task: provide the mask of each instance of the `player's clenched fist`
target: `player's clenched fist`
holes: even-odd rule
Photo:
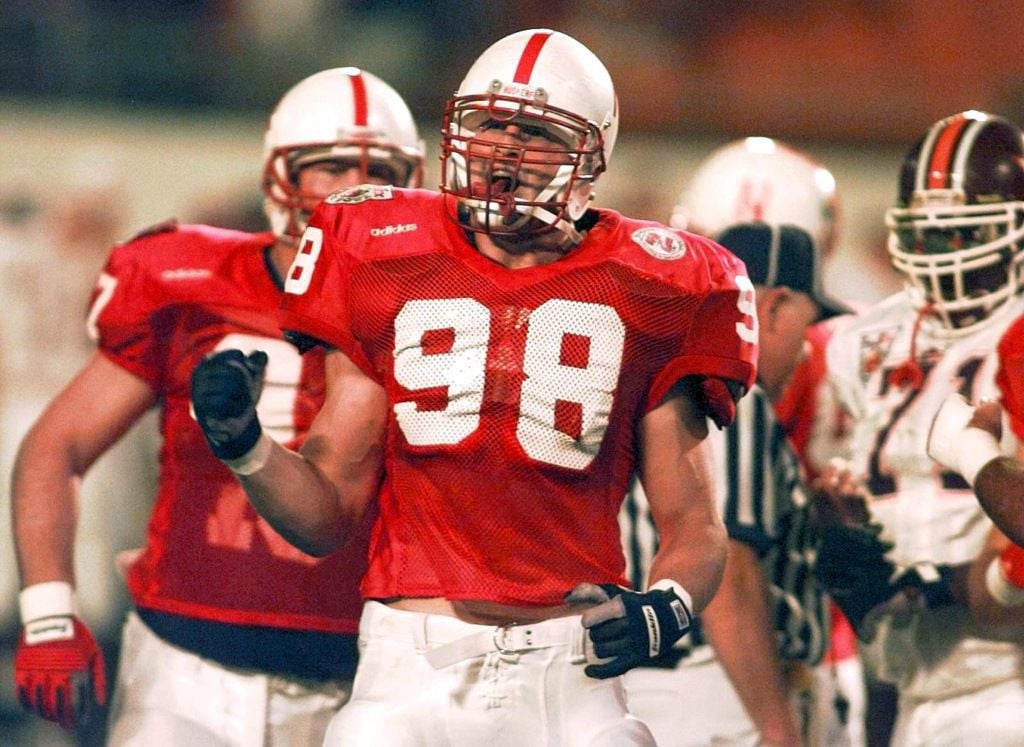
[[[660,582],[644,593],[635,592],[610,584],[597,585],[584,583],[577,586],[565,599],[571,603],[599,602],[582,614],[582,626],[587,629],[597,657],[608,661],[589,665],[584,670],[586,675],[599,679],[617,676],[639,665],[660,659],[689,630],[691,623],[690,603],[680,595],[681,587],[670,582]]]
[[[70,730],[80,727],[89,720],[98,707],[106,704],[106,680],[103,656],[90,632],[83,622],[71,613],[71,586],[58,582],[48,582],[29,587],[21,595],[22,616],[25,621],[15,658],[15,684],[18,698],[23,707]],[[61,602],[66,597],[67,605]]]
[[[268,359],[266,353],[257,351],[247,355],[241,351],[232,349],[208,355],[194,370],[191,381],[191,398],[195,416],[214,455],[223,460],[237,459],[250,451],[259,439],[262,431],[256,412],[256,406],[262,390],[265,370]]]

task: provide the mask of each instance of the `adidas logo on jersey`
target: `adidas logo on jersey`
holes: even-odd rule
[[[393,235],[410,232],[418,230],[418,225],[414,223],[397,224],[374,228],[370,229],[370,234],[375,237],[380,237]]]

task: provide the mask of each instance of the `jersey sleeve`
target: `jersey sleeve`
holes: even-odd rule
[[[655,407],[674,384],[684,377],[695,376],[720,379],[738,384],[747,392],[753,384],[756,373],[757,347],[757,322],[754,290],[742,262],[716,245],[707,250],[707,280],[703,296],[680,345],[677,355],[666,365],[655,379],[647,400],[649,409]]]
[[[97,342],[100,352],[119,365],[154,386],[158,386],[161,379],[163,343],[160,316],[161,301],[159,288],[145,262],[145,251],[137,242],[114,247],[98,278],[92,294],[87,324],[89,333]]]
[[[998,345],[998,367],[996,381],[1000,394],[1002,406],[1008,417],[1012,430],[1017,437],[1024,440],[1024,316],[1009,328]]]
[[[298,251],[286,278],[281,310],[281,327],[286,337],[305,350],[314,344],[337,349],[344,353],[370,377],[376,379],[377,375],[352,331],[350,277],[354,262],[346,246],[348,233],[344,207],[322,203],[313,214],[301,239]]]

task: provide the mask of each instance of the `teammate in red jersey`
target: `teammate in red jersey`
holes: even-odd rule
[[[618,111],[611,79],[601,62],[578,41],[551,30],[527,30],[501,39],[482,53],[445,109],[441,192],[363,187],[329,196],[311,219],[286,284],[283,325],[292,339],[327,348],[327,400],[298,454],[263,436],[256,408],[262,361],[227,352],[207,359],[193,374],[193,405],[213,450],[237,471],[251,501],[278,531],[311,554],[324,555],[345,544],[371,507],[377,507],[360,633],[362,656],[352,699],[329,727],[325,744],[652,744],[651,732],[627,711],[620,673],[664,655],[716,591],[725,559],[725,534],[714,505],[705,415],[728,424],[737,398],[753,381],[757,334],[752,289],[741,262],[710,240],[589,207],[595,182],[606,167],[616,136]],[[634,470],[643,478],[662,539],[647,590],[626,590],[617,512]]]
[[[355,68],[334,68],[304,79],[284,96],[270,118],[265,145],[265,206],[273,231],[253,234],[168,222],[114,248],[99,281],[88,321],[98,340],[99,351],[42,415],[22,444],[14,474],[14,524],[23,586],[20,600],[24,629],[15,664],[18,694],[25,707],[72,729],[105,700],[104,664],[87,626],[75,613],[72,552],[75,523],[75,482],[151,406],[161,407],[162,445],[159,486],[145,547],[128,569],[128,583],[135,607],[126,622],[110,718],[109,743],[249,745],[319,743],[330,718],[347,697],[356,657],[355,636],[362,605],[357,586],[366,564],[367,527],[348,548],[326,559],[312,558],[292,547],[253,512],[232,473],[211,455],[189,409],[189,376],[208,352],[225,348],[260,349],[269,357],[266,393],[258,409],[271,437],[291,446],[299,444],[323,398],[323,355],[301,355],[281,337],[278,320],[284,278],[309,215],[320,199],[339,188],[365,182],[418,185],[423,151],[411,114],[397,93],[377,77]]]

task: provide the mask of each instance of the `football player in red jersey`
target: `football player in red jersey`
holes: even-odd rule
[[[551,30],[526,30],[500,39],[479,57],[446,107],[443,127],[441,192],[365,187],[329,196],[311,219],[286,282],[283,328],[302,345],[326,347],[327,399],[299,453],[287,450],[264,436],[257,411],[262,359],[230,352],[210,357],[193,374],[192,403],[213,451],[238,473],[251,501],[279,532],[313,555],[328,554],[346,543],[374,505],[378,511],[362,592],[367,600],[360,628],[361,658],[352,698],[329,727],[325,744],[653,744],[650,732],[626,707],[620,673],[664,655],[714,594],[725,560],[725,532],[714,506],[706,416],[724,425],[734,417],[736,397],[754,381],[757,332],[752,287],[741,262],[711,240],[588,206],[613,148],[619,116],[612,81],[600,60],[575,39]],[[643,478],[662,539],[647,589],[627,590],[616,514],[635,470]]]
[[[124,628],[120,665],[110,710],[109,743],[249,745],[319,743],[331,716],[348,696],[356,658],[355,636],[362,604],[357,585],[365,569],[368,532],[355,528],[356,541],[330,558],[315,559],[293,548],[255,514],[230,470],[213,458],[189,410],[189,376],[208,352],[225,348],[261,349],[267,360],[267,390],[259,409],[270,437],[297,446],[323,398],[323,356],[301,355],[281,337],[278,320],[283,283],[308,217],[320,199],[335,190],[360,183],[418,185],[423,153],[413,118],[400,96],[378,77],[355,68],[333,68],[306,78],[285,94],[270,118],[265,143],[265,207],[273,231],[254,234],[167,222],[115,247],[99,280],[88,320],[100,349],[44,413],[21,444],[13,481],[14,527],[23,587],[20,597],[23,632],[15,663],[17,692],[25,708],[74,729],[106,700],[103,659],[84,621],[76,613],[72,554],[76,511],[75,484],[95,460],[150,407],[160,406],[163,441],[158,492],[145,547],[129,566],[127,578],[134,605]]]

